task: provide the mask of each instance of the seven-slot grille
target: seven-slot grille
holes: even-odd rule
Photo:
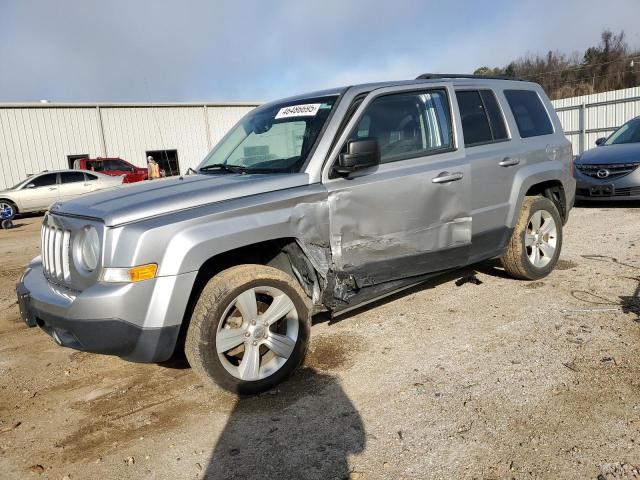
[[[619,164],[576,164],[575,167],[582,173],[591,177],[603,179],[611,179],[621,177],[630,173],[640,166],[640,163],[621,163]],[[605,176],[599,176],[597,172],[606,170],[609,174]]]
[[[70,231],[43,224],[41,232],[41,250],[45,276],[54,283],[68,283],[70,279],[70,266],[69,262],[70,256]]]

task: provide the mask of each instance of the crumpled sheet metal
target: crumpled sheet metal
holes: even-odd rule
[[[294,226],[295,231],[298,233],[297,242],[317,272],[325,279],[331,266],[331,251],[329,243],[330,234],[329,223],[329,208],[328,201],[322,201],[313,203],[302,203],[297,205],[293,210],[291,216],[291,221]]]
[[[392,184],[393,188],[382,192],[369,185],[363,185],[330,193],[329,197],[332,258],[337,271],[357,269],[370,263],[377,263],[386,259],[420,256],[426,253],[471,244],[472,220],[468,210],[468,203],[457,188],[434,188],[423,184],[423,180],[405,177]]]

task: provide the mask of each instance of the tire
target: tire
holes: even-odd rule
[[[8,200],[0,200],[0,217],[4,220],[12,220],[18,212],[17,206],[12,202]],[[7,208],[10,208],[12,212],[10,216],[6,217],[6,218],[2,216],[3,211]]]
[[[513,278],[527,280],[535,280],[547,276],[554,268],[558,260],[562,246],[563,234],[562,229],[563,223],[557,208],[553,202],[546,197],[538,196],[529,196],[524,199],[517,223],[513,232],[505,255],[501,258],[501,262],[506,272]]]
[[[297,281],[282,271],[264,265],[240,265],[223,271],[212,278],[204,288],[195,306],[185,340],[185,354],[193,370],[207,383],[214,383],[226,390],[240,394],[256,394],[270,389],[284,380],[300,365],[306,354],[310,334],[311,318],[310,302]]]
[[[9,229],[13,228],[13,224],[12,220],[2,220],[1,225],[3,229]]]

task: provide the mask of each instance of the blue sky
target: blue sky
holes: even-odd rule
[[[571,53],[596,43],[603,28],[626,31],[629,44],[640,48],[640,0],[593,1],[589,0],[452,1],[442,2],[423,0],[224,1],[211,0],[157,1],[141,0],[0,0],[0,102],[37,101],[44,98],[53,102],[72,101],[262,101],[321,88],[371,81],[412,78],[423,71],[469,73],[481,65],[501,66],[526,53],[545,53],[550,49]]]

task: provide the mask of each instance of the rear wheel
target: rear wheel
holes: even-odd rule
[[[306,353],[310,330],[310,309],[307,298],[295,279],[275,268],[259,265],[243,265],[230,268],[213,277],[204,288],[194,310],[185,343],[185,353],[190,364],[196,373],[207,382],[214,382],[226,390],[242,394],[252,394],[268,390],[289,376],[302,361]]]
[[[547,276],[554,268],[558,260],[562,245],[562,221],[559,213],[554,203],[546,197],[536,196],[534,197],[525,197],[520,214],[506,253],[501,260],[503,267],[512,277],[520,279],[533,280]]]

